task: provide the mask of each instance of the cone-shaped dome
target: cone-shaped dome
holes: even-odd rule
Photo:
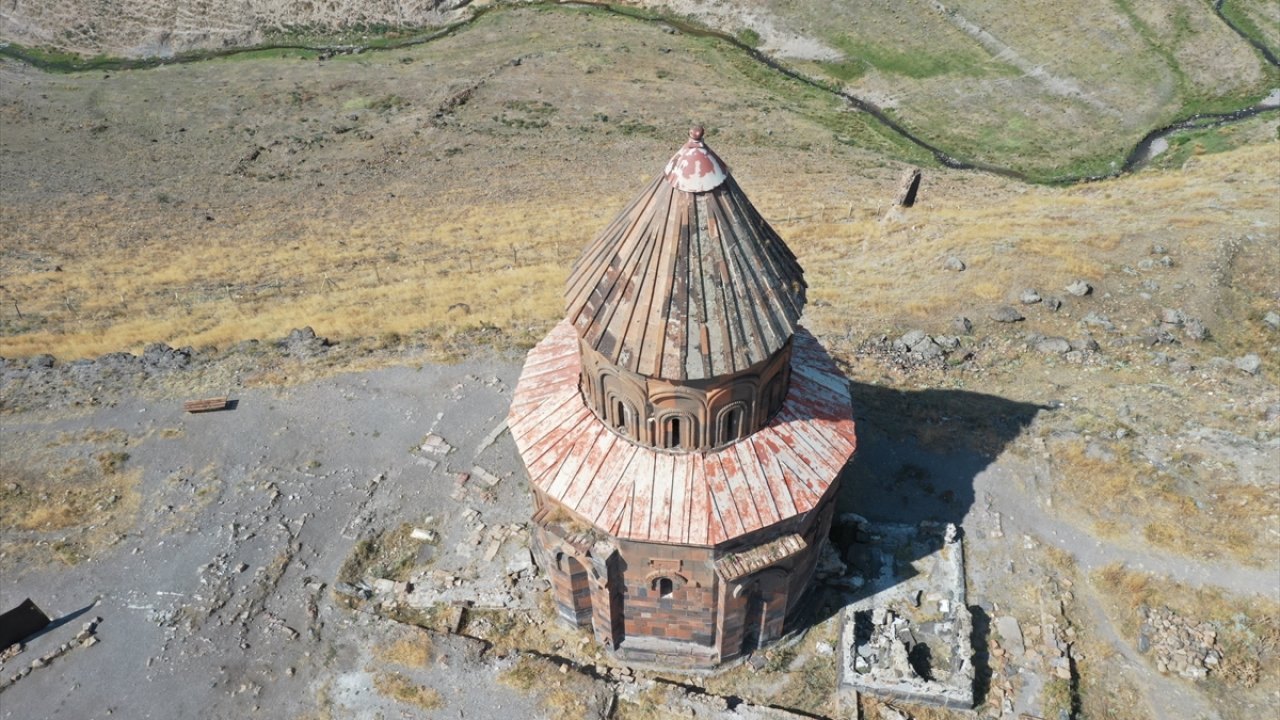
[[[686,145],[679,150],[656,179],[585,250],[574,266],[567,285],[567,317],[586,344],[620,367],[642,375],[676,381],[705,379],[738,372],[768,359],[788,342],[797,326],[805,300],[804,274],[793,253],[750,203],[721,160],[702,142],[702,128],[694,128]]]

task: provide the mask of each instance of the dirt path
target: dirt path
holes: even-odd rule
[[[1003,460],[978,475],[974,480],[975,497],[989,497],[991,509],[999,513],[1006,533],[1023,533],[1036,536],[1048,544],[1072,554],[1085,575],[1114,563],[1121,563],[1133,570],[1165,576],[1175,581],[1194,586],[1217,586],[1236,594],[1276,596],[1280,589],[1276,579],[1280,574],[1280,568],[1274,567],[1262,569],[1243,566],[1225,559],[1207,562],[1150,549],[1127,546],[1096,537],[1043,507],[1041,498],[1048,498],[1048,482],[1041,469],[1019,461]],[[983,512],[983,503],[979,501],[970,513]]]

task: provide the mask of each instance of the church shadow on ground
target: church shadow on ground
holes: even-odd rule
[[[858,433],[858,450],[842,473],[830,541],[842,560],[854,559],[855,527],[839,518],[852,512],[872,522],[916,525],[927,522],[960,526],[975,502],[974,480],[1030,425],[1038,413],[1051,407],[971,391],[934,389],[902,390],[851,381],[850,389]],[[845,606],[867,596],[870,586],[861,591],[842,591],[815,581],[809,617],[801,621],[799,629],[823,622]],[[912,556],[896,558],[909,574],[911,563],[940,549],[944,534],[938,531],[935,543],[917,543],[911,548]],[[849,573],[858,573],[860,568],[850,565]]]

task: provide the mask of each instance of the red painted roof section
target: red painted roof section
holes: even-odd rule
[[[608,429],[586,406],[578,389],[580,366],[577,332],[564,321],[529,353],[508,417],[510,429],[534,485],[582,519],[615,537],[650,542],[713,546],[812,510],[830,488],[857,445],[847,383],[827,354],[807,331],[797,327],[793,344],[791,388],[781,410],[765,428],[728,447],[710,452],[674,453],[636,445]]]
[[[702,127],[696,126],[690,130],[690,139],[669,161],[664,169],[663,174],[667,181],[674,189],[690,193],[710,191],[724,182],[728,175],[725,165],[702,141],[704,131]]]
[[[676,381],[704,379],[735,373],[769,358],[786,343],[797,326],[805,301],[806,284],[797,258],[754,207],[721,162],[700,140],[690,140],[640,195],[588,245],[574,265],[566,287],[566,315],[584,341],[612,363],[642,375]]]

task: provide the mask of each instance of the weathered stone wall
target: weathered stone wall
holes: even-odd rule
[[[536,510],[532,529],[533,551],[550,583],[559,616],[570,626],[591,627],[597,640],[629,661],[689,668],[708,668],[768,644],[794,628],[833,518],[834,490],[811,511],[716,548],[619,540],[587,525],[544,495],[535,491]],[[764,549],[766,559],[749,571],[738,564],[742,577],[721,578],[715,562],[729,555],[747,555]],[[781,557],[771,555],[776,540],[797,535],[804,540],[800,550]],[[739,556],[730,564],[745,562]]]
[[[789,383],[791,348],[790,341],[771,357],[740,372],[713,379],[678,383],[637,374],[615,365],[584,342],[581,346],[582,372],[580,386],[585,402],[607,426],[638,443],[652,447],[679,450],[706,449],[725,446],[762,428],[783,404]],[[673,434],[672,420],[681,426]]]
[[[625,634],[629,637],[650,637],[697,644],[710,647],[715,643],[717,618],[715,596],[717,581],[711,562],[711,549],[698,547],[628,542],[623,542],[618,546],[625,570]]]

